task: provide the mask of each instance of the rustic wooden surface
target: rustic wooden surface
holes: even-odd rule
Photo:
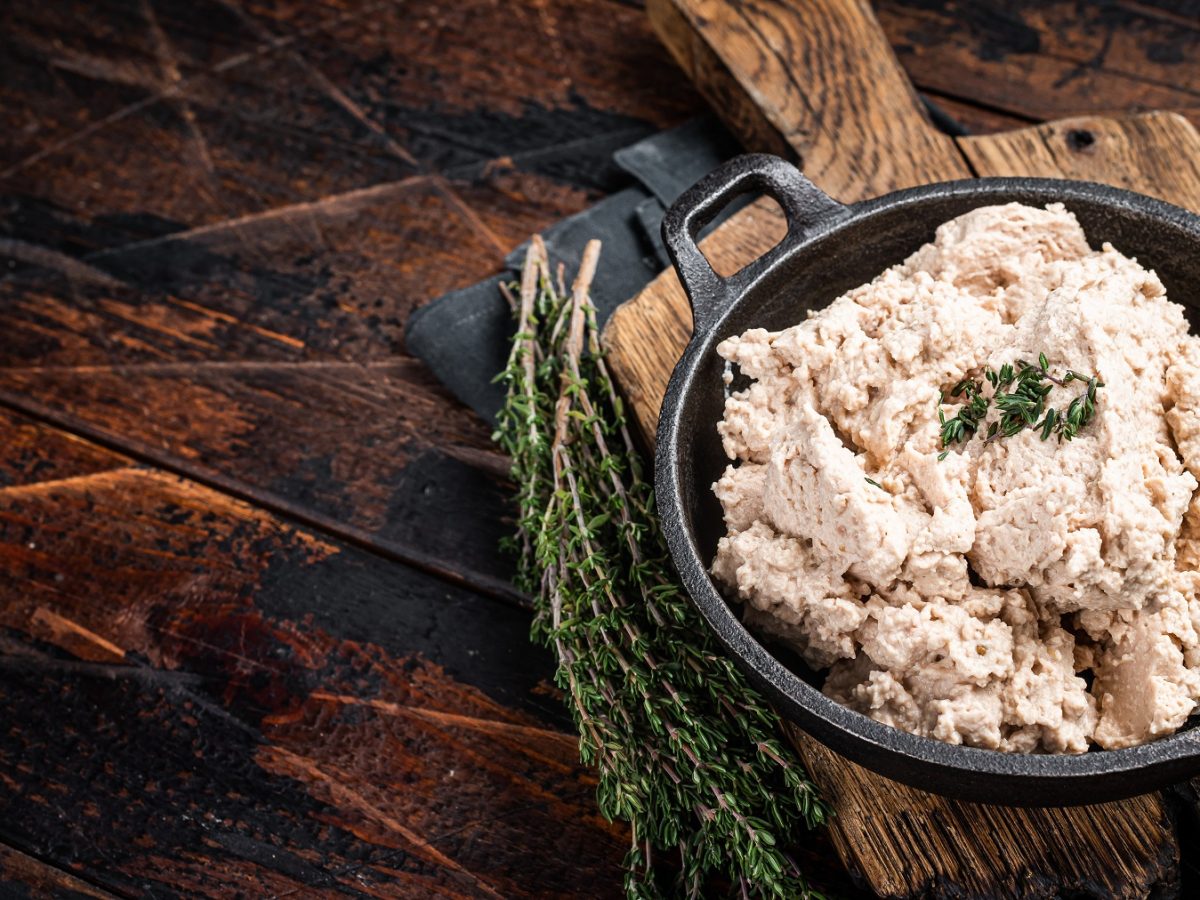
[[[616,895],[626,833],[599,820],[543,655],[526,648],[526,620],[495,542],[504,529],[504,471],[483,424],[453,402],[403,349],[404,319],[422,301],[497,271],[503,253],[532,232],[624,185],[610,151],[696,114],[704,104],[652,34],[644,8],[620,1],[275,0],[46,0],[9,6],[0,35],[0,687],[7,725],[0,730],[0,896],[349,896]],[[886,3],[879,9],[888,37],[924,94],[976,132],[1097,109],[1078,100],[1102,85],[1107,111],[1153,104],[1195,112],[1194,30],[1185,14],[1143,5]],[[818,842],[802,861],[830,890],[852,897],[829,845]]]
[[[865,3],[719,3],[714,0],[648,0],[652,21],[673,55],[749,148],[766,150],[784,145],[810,178],[832,196],[848,203],[906,186],[973,175],[1035,175],[1091,179],[1139,190],[1200,211],[1200,137],[1186,118],[1171,112],[1119,118],[1081,117],[1005,132],[957,139],[934,129]],[[1170,895],[1179,891],[1179,845],[1163,798],[1155,795],[1103,806],[1064,810],[1002,810],[946,800],[900,786],[834,755],[793,728],[792,739],[837,811],[831,830],[842,861],[877,892],[886,896],[1024,897],[1032,880],[1053,894],[1089,891],[1098,896]],[[613,369],[630,400],[644,436],[651,439],[667,379],[691,332],[691,317],[678,279],[668,271],[615,313],[605,332]],[[775,204],[760,200],[713,233],[703,244],[718,272],[727,273],[769,249],[782,235],[783,226]]]
[[[724,0],[646,0],[649,15],[676,60],[745,143],[762,150],[780,150],[803,161],[806,175],[834,196],[873,196],[916,184],[970,174],[951,137],[931,127],[909,81],[899,66],[867,0],[808,0],[801,5],[784,0],[760,0],[754,3]],[[719,92],[708,93],[714,69],[722,81]],[[744,121],[755,122],[752,131],[741,128]]]
[[[961,897],[1015,900],[1031,897],[1077,897],[1132,898],[1180,896],[1181,889],[1180,849],[1168,804],[1155,794],[1124,801],[1069,809],[1008,809],[949,800],[874,775],[797,732],[793,735],[814,778],[821,785],[837,815],[831,834],[838,853],[850,871],[884,897]]]

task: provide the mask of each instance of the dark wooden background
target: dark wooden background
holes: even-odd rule
[[[36,0],[0,10],[0,750],[0,896],[618,895],[626,832],[601,820],[549,676],[550,658],[526,643],[527,616],[495,544],[505,529],[504,461],[490,446],[487,427],[444,394],[402,345],[405,317],[425,300],[498,271],[503,254],[534,231],[622,186],[611,151],[699,112],[703,106],[652,36],[640,5],[609,0],[325,0]],[[1200,123],[1200,3],[885,1],[877,12],[912,79],[955,126],[981,133],[1084,112],[1175,108]],[[827,887],[850,892],[819,840],[806,861]]]

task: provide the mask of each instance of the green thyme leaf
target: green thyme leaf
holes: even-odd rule
[[[937,411],[942,448],[968,441],[975,435],[993,407],[999,415],[987,425],[985,443],[1016,435],[1027,428],[1037,429],[1043,441],[1057,434],[1057,439],[1071,441],[1095,416],[1098,389],[1105,386],[1096,376],[1085,375],[1069,368],[1061,379],[1051,373],[1046,352],[1040,352],[1036,366],[1019,359],[1015,364],[1005,363],[997,370],[986,368],[981,376],[993,389],[990,399],[982,394],[982,382],[967,378],[960,380],[951,391],[951,398],[963,397],[958,413],[949,419],[943,410],[944,394],[939,392]],[[1046,400],[1056,386],[1064,387],[1073,381],[1086,382],[1087,386],[1083,393],[1072,399],[1065,413],[1059,413],[1054,408],[1046,409]],[[945,459],[945,448],[937,459]]]
[[[517,514],[518,586],[534,599],[533,637],[551,648],[557,659],[556,679],[578,727],[580,758],[597,770],[597,802],[602,815],[631,823],[631,844],[625,860],[628,897],[711,896],[719,885],[737,885],[745,896],[817,898],[790,851],[803,847],[805,830],[823,823],[829,813],[793,750],[780,740],[778,716],[718,647],[672,570],[640,454],[635,448],[599,346],[595,312],[587,293],[600,246],[590,243],[570,294],[552,276],[543,241],[535,237],[526,258],[519,289],[505,288],[518,323],[508,364],[500,379],[508,391],[495,438],[511,459]]]

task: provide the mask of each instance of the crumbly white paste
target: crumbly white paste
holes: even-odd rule
[[[1109,246],[1093,252],[1074,216],[1059,204],[1040,209],[1013,204],[975,210],[939,227],[935,241],[794,327],[773,334],[759,328],[723,342],[717,351],[754,381],[729,397],[719,431],[732,464],[714,487],[728,526],[712,567],[715,577],[744,602],[748,624],[796,648],[813,667],[830,667],[824,692],[883,723],[953,743],[1016,751],[1079,752],[1136,745],[1179,729],[1200,701],[1200,501],[1194,500],[1200,468],[1200,340],[1189,335],[1182,308],[1168,300],[1157,276]],[[963,378],[1046,352],[1052,372],[1073,368],[1103,379],[1096,416],[1073,441],[1043,440],[1032,430],[989,443],[976,436],[939,461],[938,396]],[[1058,387],[1048,400],[1063,407],[1082,385]]]

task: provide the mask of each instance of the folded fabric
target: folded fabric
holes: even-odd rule
[[[551,260],[564,262],[570,272],[579,262],[586,242],[595,237],[603,242],[602,273],[593,286],[592,295],[601,325],[618,305],[633,296],[669,264],[660,237],[661,220],[666,208],[689,186],[739,151],[736,141],[715,119],[705,117],[643,140],[614,153],[614,162],[632,177],[633,183],[589,208],[554,225],[543,234]],[[506,364],[508,340],[513,332],[512,318],[498,286],[513,279],[522,262],[527,244],[522,244],[506,257],[507,271],[475,285],[443,295],[417,310],[409,319],[406,334],[406,350],[424,361],[447,389],[491,423],[503,402],[503,389],[493,380]]]

